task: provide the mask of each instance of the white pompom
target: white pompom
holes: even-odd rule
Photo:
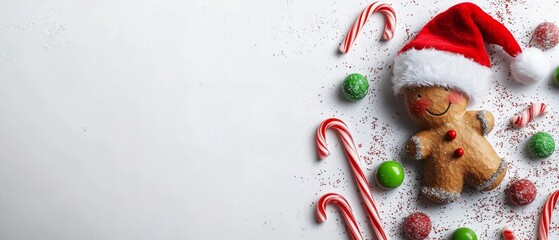
[[[529,84],[533,83],[538,82],[546,78],[550,72],[550,66],[549,62],[547,58],[542,51],[536,48],[528,48],[523,50],[523,52],[514,58],[511,64],[511,71],[512,75],[517,82],[524,84]]]

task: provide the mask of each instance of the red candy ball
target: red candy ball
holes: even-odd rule
[[[549,22],[545,22],[538,25],[534,33],[534,40],[535,44],[543,50],[547,50],[552,48],[559,44],[559,28],[554,24]]]
[[[422,240],[427,238],[432,228],[432,224],[430,218],[426,214],[419,212],[410,215],[406,218],[404,222],[404,226],[403,230],[407,237],[412,240]]]
[[[465,152],[462,148],[457,148],[454,152],[454,156],[455,158],[459,158],[463,156]]]
[[[537,194],[537,189],[533,182],[527,179],[521,179],[511,184],[505,191],[506,195],[507,195],[511,202],[518,206],[524,206],[534,201]]]
[[[457,136],[457,134],[455,130],[448,130],[446,134],[446,139],[450,141],[455,139]]]

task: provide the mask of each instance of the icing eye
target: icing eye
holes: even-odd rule
[[[443,89],[446,91],[450,90],[446,87]]]
[[[418,98],[422,98],[422,97],[419,93],[417,96]]]

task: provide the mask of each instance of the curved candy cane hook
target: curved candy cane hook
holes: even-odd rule
[[[557,202],[559,198],[559,190],[550,195],[544,206],[540,219],[539,227],[538,240],[548,240],[549,238],[548,239],[549,226],[551,222],[552,213]]]
[[[546,104],[542,103],[531,103],[531,105],[526,109],[520,113],[516,115],[511,118],[511,123],[515,126],[521,128],[525,126],[536,117],[544,114],[548,112],[549,110],[548,106]]]
[[[326,137],[326,130],[331,128],[337,131],[341,139],[345,149],[345,151],[352,169],[353,174],[356,181],[367,211],[367,214],[373,226],[373,230],[378,240],[386,240],[388,239],[382,226],[378,211],[371,194],[370,185],[359,164],[359,156],[355,144],[346,124],[342,120],[335,118],[330,118],[321,123],[317,131],[316,140],[318,147],[318,154],[320,159],[323,159],[329,155],[329,152],[327,148]]]
[[[396,15],[394,10],[389,4],[382,2],[374,2],[364,9],[350,30],[347,34],[339,49],[343,53],[347,53],[355,40],[360,30],[367,20],[370,15],[379,12],[383,14],[385,19],[385,26],[383,36],[383,40],[389,40],[393,38],[395,29],[397,22]]]
[[[331,203],[336,204],[341,211],[351,235],[354,240],[362,240],[363,238],[361,232],[353,214],[352,210],[349,204],[345,198],[341,195],[336,193],[328,193],[323,196],[319,200],[317,205],[316,212],[317,221],[321,223],[327,220],[326,211],[326,206]]]

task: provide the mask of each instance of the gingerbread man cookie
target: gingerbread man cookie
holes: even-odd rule
[[[485,137],[494,127],[494,117],[491,112],[482,110],[478,111],[465,111],[469,101],[466,96],[458,91],[443,87],[434,86],[432,87],[409,87],[404,90],[404,99],[406,110],[414,122],[426,130],[417,133],[407,142],[405,150],[409,157],[416,160],[424,160],[424,173],[425,179],[424,186],[421,191],[423,195],[435,201],[446,203],[454,201],[458,198],[465,184],[473,186],[479,190],[490,190],[499,185],[506,173],[507,165],[497,154]]]
[[[404,95],[406,110],[413,121],[424,129],[412,137],[406,144],[406,152],[411,158],[424,161],[424,169],[425,181],[421,193],[434,201],[446,203],[454,201],[459,197],[464,185],[470,185],[480,190],[490,190],[499,185],[507,172],[507,165],[499,156],[484,136],[491,132],[494,126],[494,115],[487,111],[466,111],[468,104],[481,98],[492,79],[491,63],[484,46],[487,43],[499,45],[512,58],[511,71],[515,80],[523,84],[534,83],[545,78],[549,70],[546,59],[539,49],[522,49],[508,29],[474,4],[470,3],[461,3],[436,16],[407,44],[400,50],[395,59],[393,68],[394,76],[392,80],[395,92]]]

